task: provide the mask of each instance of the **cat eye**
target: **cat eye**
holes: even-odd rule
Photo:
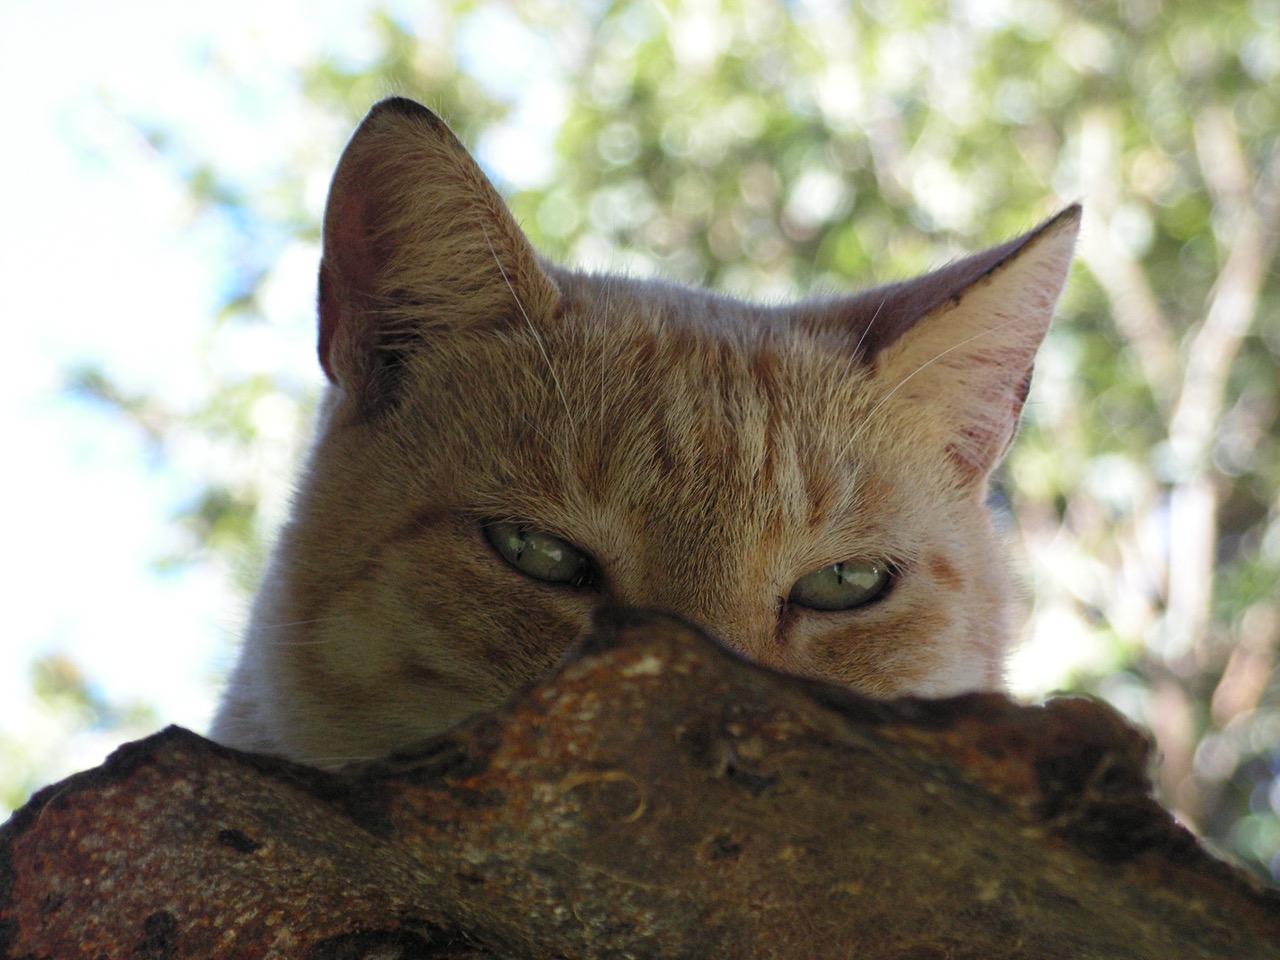
[[[837,611],[853,609],[871,603],[884,595],[894,580],[894,573],[888,564],[841,562],[820,569],[800,578],[792,587],[788,602],[809,609],[825,611]]]
[[[533,579],[582,587],[594,585],[599,579],[596,567],[586,554],[559,538],[512,522],[494,522],[484,526],[485,536],[501,557],[517,570]]]

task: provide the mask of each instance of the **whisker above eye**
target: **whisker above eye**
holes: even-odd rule
[[[882,397],[875,404],[856,428],[840,452],[838,459],[843,459],[854,445],[859,442],[874,425],[875,415],[910,381],[940,360],[953,353],[984,337],[998,333],[1018,323],[1017,317],[983,330],[959,341],[940,351],[917,366],[901,379]]]
[[[506,284],[530,332],[536,343],[549,371],[570,423],[575,424],[575,420],[559,377],[542,338],[527,311],[507,273],[483,223],[480,225],[487,245],[502,278]]]
[[[367,754],[361,754],[322,756],[310,756],[297,761],[307,765],[330,770],[358,763],[368,763],[383,759],[381,754]]]
[[[849,363],[846,369],[858,360],[863,346],[880,316],[888,300],[887,294],[881,298],[872,316],[863,328],[855,345],[849,356]]]
[[[332,622],[339,622],[349,618],[336,616],[334,617],[326,617],[273,622],[264,622],[259,625],[265,629],[285,629],[293,627]]]

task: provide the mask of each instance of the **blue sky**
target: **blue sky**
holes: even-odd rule
[[[6,144],[0,151],[0,308],[5,336],[0,393],[0,432],[9,451],[1,477],[5,518],[0,554],[6,624],[0,630],[0,734],[46,756],[52,775],[94,763],[114,744],[110,736],[59,742],[64,733],[29,694],[29,662],[42,652],[61,651],[79,665],[96,689],[115,702],[151,702],[162,720],[204,729],[218,680],[229,664],[244,611],[217,570],[195,569],[160,576],[152,564],[172,543],[167,519],[193,491],[195,476],[213,454],[193,444],[172,464],[159,460],[130,425],[63,389],[68,369],[99,363],[127,389],[155,392],[179,408],[191,404],[218,370],[207,354],[209,323],[218,298],[228,240],[217,223],[196,216],[176,171],[138,133],[133,119],[176,127],[191,150],[236,175],[267,166],[298,122],[288,114],[288,69],[336,38],[358,57],[364,3],[217,2],[6,0],[0,7],[0,110]],[[251,363],[288,366],[316,384],[310,314],[315,260],[304,251],[284,258],[283,270],[300,282],[279,285],[267,326],[239,351]],[[319,211],[327,171],[318,170],[314,203]]]

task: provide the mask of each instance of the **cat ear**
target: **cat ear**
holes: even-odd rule
[[[319,355],[327,376],[369,405],[384,401],[394,391],[397,369],[407,354],[432,333],[526,321],[552,313],[560,295],[492,184],[448,128],[434,113],[409,99],[391,98],[375,105],[348,143],[334,175],[325,212],[319,288]]]
[[[864,358],[874,366],[876,376],[899,398],[918,406],[920,422],[933,432],[966,481],[983,480],[1003,457],[1014,436],[1029,387],[1035,356],[1044,338],[1069,271],[1081,214],[1079,205],[1073,205],[1026,235],[920,278],[860,298],[864,315],[869,318],[862,331]]]

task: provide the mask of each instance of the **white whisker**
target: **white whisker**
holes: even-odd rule
[[[323,623],[337,622],[346,619],[343,617],[329,617],[325,618],[304,619],[274,623],[256,624],[255,629],[281,630],[299,626],[304,626]]]
[[[881,300],[874,313],[864,328],[853,348],[847,355],[843,374],[846,378],[856,363],[860,363],[860,352],[872,327],[880,315],[887,301],[887,297]]]
[[[504,281],[508,287],[539,349],[551,375],[554,384],[559,395],[571,425],[575,424],[566,396],[542,339],[534,325],[509,278],[489,238],[487,230],[482,222],[480,226],[490,252]]]
[[[866,339],[871,329],[881,313],[887,301],[887,296],[882,298],[875,312],[866,325],[860,335],[851,355],[851,360],[857,358]]]
[[[308,766],[312,766],[331,771],[355,763],[369,763],[386,758],[380,754],[355,754],[344,756],[339,755],[333,756],[311,756],[298,761]]]
[[[600,435],[603,439],[605,431],[605,395],[607,360],[607,341],[605,335],[600,335],[600,358],[599,409]],[[613,282],[613,276],[609,274],[603,286],[603,314],[607,323],[609,313]]]
[[[924,370],[954,351],[978,339],[1001,330],[1016,323],[1018,319],[1012,319],[984,330],[954,344],[920,365],[900,381],[874,405],[841,450],[837,458],[842,459],[853,445],[858,442],[868,429],[876,413],[908,382]]]

